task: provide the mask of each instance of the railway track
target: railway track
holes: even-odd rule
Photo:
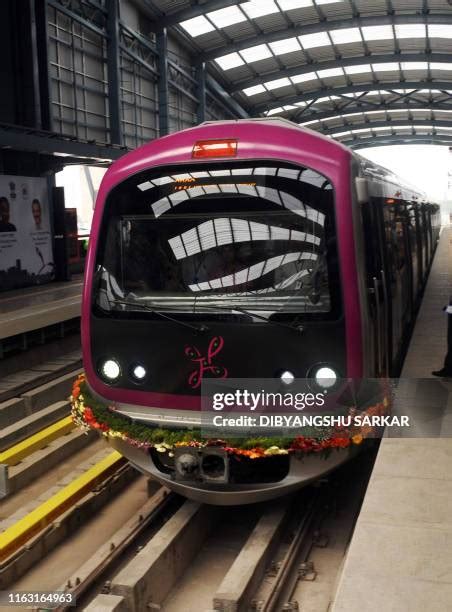
[[[147,609],[169,612],[254,611],[306,610],[310,612],[326,612],[333,596],[334,587],[361,502],[374,457],[370,454],[346,466],[328,479],[294,496],[266,504],[251,506],[220,508],[182,500],[160,488],[135,513],[130,520],[108,539],[92,558],[71,573],[57,588],[77,595],[78,607],[89,612],[115,610],[138,612]],[[51,568],[47,565],[40,571],[47,576]]]
[[[83,437],[86,444],[76,449],[73,440],[84,435],[73,429],[64,411],[69,409],[64,395],[78,370],[74,370],[19,392],[12,400],[24,403],[25,416],[4,427],[0,435],[0,464],[8,473],[10,487],[0,501],[0,590],[63,590],[77,598],[77,609],[140,611],[147,608],[171,612],[244,611],[265,612],[302,609],[308,612],[327,612],[370,471],[372,457],[347,465],[318,486],[303,490],[299,495],[256,506],[218,508],[185,501],[156,484],[145,480],[116,453],[112,453],[96,436]],[[5,405],[7,416],[10,399],[0,405],[0,419]],[[59,453],[66,453],[64,461],[51,462]],[[52,398],[50,408],[42,397],[43,392]],[[1,443],[2,436],[14,444]]]
[[[69,397],[73,381],[80,370],[80,351],[75,351],[40,364],[29,370],[2,377],[0,388],[3,400],[0,404],[0,590],[8,587],[28,571],[35,563],[69,535],[87,512],[93,514],[109,501],[110,496],[132,484],[138,475],[117,452],[112,452],[95,433],[86,434],[75,428],[70,417]]]

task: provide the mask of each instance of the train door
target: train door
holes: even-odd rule
[[[429,264],[432,258],[433,250],[433,245],[432,226],[432,222],[431,209],[430,205],[425,205],[426,222],[427,230],[428,258]]]
[[[376,376],[384,376],[389,374],[390,366],[389,343],[388,345],[389,311],[388,298],[386,286],[386,278],[384,272],[383,255],[384,249],[383,234],[381,230],[382,221],[377,202],[373,200],[362,205],[362,214],[364,234],[364,243],[366,263],[366,284],[369,296],[368,304],[369,312],[372,363],[371,370]]]
[[[385,251],[386,273],[389,301],[391,305],[390,345],[392,360],[392,365],[398,364],[401,357],[404,340],[405,331],[411,315],[411,306],[410,275],[407,248],[406,231],[406,223],[404,217],[404,205],[398,204],[383,204],[383,216],[385,239]]]
[[[411,266],[412,274],[412,293],[413,305],[416,304],[418,295],[422,284],[420,253],[421,252],[418,231],[418,224],[415,204],[407,206],[407,232],[410,245]]]
[[[421,243],[422,259],[422,270],[423,284],[425,281],[427,276],[428,270],[428,256],[427,235],[427,231],[426,216],[423,204],[418,208],[419,220],[419,227]]]

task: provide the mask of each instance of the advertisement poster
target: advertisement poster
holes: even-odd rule
[[[54,266],[47,181],[44,177],[26,177],[6,175],[0,175],[0,290],[5,290],[48,282],[54,278]]]

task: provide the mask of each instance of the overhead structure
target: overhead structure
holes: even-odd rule
[[[324,133],[355,148],[377,144],[428,142],[452,145],[452,5],[446,0],[209,0],[195,4],[187,0],[176,3],[172,0],[135,0],[147,13],[156,29],[170,28],[195,51],[195,57],[218,82],[234,102],[253,116],[280,115]]]

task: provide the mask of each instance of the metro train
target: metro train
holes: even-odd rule
[[[301,459],[296,452],[255,460],[229,453],[225,442],[192,446],[186,436],[170,453],[171,444],[143,444],[147,431],[169,431],[169,439],[200,424],[202,382],[206,379],[280,379],[284,383],[306,378],[321,389],[326,380],[384,378],[398,374],[440,232],[440,208],[388,170],[369,162],[335,140],[280,118],[209,122],[153,141],[115,161],[105,175],[97,198],[86,266],[82,311],[82,338],[86,383],[92,402],[103,403],[115,423],[127,422],[136,434],[136,444],[121,435],[108,436],[109,443],[140,470],[187,497],[214,504],[240,504],[266,500],[296,490],[342,464],[354,451],[349,447],[328,454],[308,453]]]

